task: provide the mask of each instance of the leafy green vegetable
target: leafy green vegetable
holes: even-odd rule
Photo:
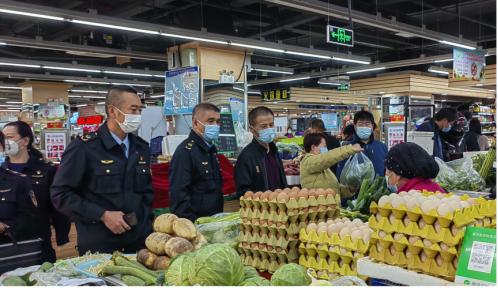
[[[348,201],[348,209],[351,211],[358,212],[365,215],[369,215],[369,208],[372,201],[378,202],[380,198],[384,195],[390,194],[390,192],[387,188],[385,177],[379,176],[372,181],[368,179],[363,180],[356,201]]]
[[[259,276],[257,276],[250,278],[246,279],[241,283],[237,286],[270,286],[270,281],[264,278]]]
[[[445,162],[439,158],[435,158],[440,170],[435,180],[442,187],[449,192],[457,190],[472,191],[482,191],[485,185],[484,181],[476,170],[472,167],[473,165],[471,158],[464,158],[447,162]]]
[[[255,277],[259,277],[259,274],[255,268],[250,266],[245,266],[244,269],[244,279],[247,279]]]
[[[368,179],[373,180],[375,176],[375,172],[373,164],[369,158],[361,152],[350,157],[345,164],[340,176],[340,183],[349,187],[359,188],[363,181],[364,180]]]
[[[232,247],[238,247],[238,242],[239,228],[241,221],[240,216],[238,211],[234,213],[222,213],[209,217],[202,217],[196,220],[196,227],[199,232],[205,237],[208,242],[212,244],[217,243],[224,243],[228,244]]]
[[[183,254],[176,257],[171,260],[170,265],[166,273],[166,281],[169,285],[178,286],[188,286],[193,285],[189,281],[189,271],[190,267],[194,265],[193,254],[191,253],[187,254]]]
[[[242,260],[235,249],[227,245],[221,244],[210,244],[203,247],[194,253],[193,263],[190,267],[189,272],[189,280],[192,285],[211,286],[235,286],[242,282],[244,278],[244,266]]]
[[[308,275],[306,270],[304,267],[294,263],[289,263],[291,264],[286,264],[280,267],[273,275],[270,282],[272,286],[308,286],[312,283],[312,278]]]

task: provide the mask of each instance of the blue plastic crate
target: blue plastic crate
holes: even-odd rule
[[[370,286],[405,286],[407,285],[403,285],[396,283],[392,282],[388,280],[376,278],[370,278]]]

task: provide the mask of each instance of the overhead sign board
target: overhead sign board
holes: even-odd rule
[[[456,80],[472,80],[477,81],[484,80],[485,76],[485,50],[469,50],[454,48],[453,51],[453,78]]]
[[[165,81],[164,115],[177,115],[190,114],[199,101],[199,93],[200,89],[199,80],[199,68],[196,66],[192,67],[188,67],[169,71],[166,70]]]
[[[265,101],[285,101],[290,99],[290,94],[288,90],[286,89],[275,89],[273,90],[263,91],[261,95],[262,95],[262,100]]]
[[[333,43],[339,45],[354,47],[354,39],[353,30],[347,29],[340,27],[329,25],[327,27],[327,42],[329,43]]]

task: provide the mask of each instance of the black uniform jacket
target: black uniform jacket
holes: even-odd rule
[[[9,226],[14,239],[10,237],[5,233],[0,234],[0,243],[10,243],[14,240],[18,241],[34,239],[39,238],[41,233],[38,223],[39,219],[39,211],[37,207],[38,203],[36,197],[27,180],[27,176],[4,168],[0,166],[0,222]]]
[[[240,196],[249,191],[257,192],[261,191],[263,192],[268,190],[269,188],[265,163],[265,158],[267,151],[257,140],[253,139],[253,141],[244,148],[237,159],[235,167],[235,179],[237,191],[237,195]],[[272,142],[269,145],[270,149],[270,153],[274,153],[277,164],[279,168],[280,176],[280,183],[282,183],[282,189],[287,187],[287,182],[281,158],[278,154],[276,145]]]
[[[193,221],[199,217],[212,215],[223,211],[223,202],[222,179],[219,162],[217,155],[217,151],[214,145],[209,147],[202,137],[191,131],[189,137],[179,145],[174,154],[170,163],[169,176],[170,188],[169,186],[171,211],[178,216],[187,218]]]
[[[144,240],[151,231],[153,189],[151,181],[149,148],[147,142],[132,134],[128,134],[130,145],[128,159],[125,155],[123,150],[112,137],[106,122],[94,133],[86,135],[71,142],[64,154],[53,184],[51,190],[51,196],[53,204],[60,212],[72,218],[76,223],[78,235],[78,250],[81,255],[88,250],[100,252],[111,252],[115,250],[130,251],[137,249],[144,245]],[[135,212],[138,222],[131,230],[119,235],[114,235],[100,220],[105,211],[120,211],[126,214]]]

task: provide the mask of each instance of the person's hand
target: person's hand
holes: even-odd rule
[[[123,217],[125,215],[123,212],[119,211],[105,211],[101,218],[101,220],[105,225],[112,233],[117,234],[122,234],[131,229],[130,227],[125,221]]]
[[[5,224],[1,222],[0,223],[0,234],[2,234],[7,230],[8,226]]]
[[[356,153],[364,151],[364,150],[361,146],[360,144],[354,144],[353,146],[352,144],[353,151]]]

